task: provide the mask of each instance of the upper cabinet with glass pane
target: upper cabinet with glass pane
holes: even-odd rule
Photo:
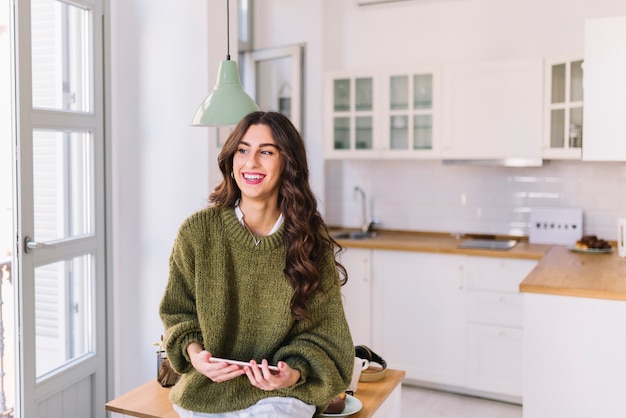
[[[380,101],[377,86],[378,79],[370,73],[346,73],[329,73],[326,78],[326,116],[327,156],[331,158],[343,158],[357,156],[373,156],[379,151],[376,142],[378,135],[379,116],[377,107]]]
[[[582,154],[583,138],[583,61],[582,54],[578,56],[546,60],[545,73],[544,134],[543,158],[554,159],[580,159]]]
[[[439,126],[438,119],[440,115],[440,71],[436,68],[425,68],[417,70],[402,72],[391,72],[386,74],[384,78],[383,95],[383,133],[382,137],[384,141],[383,147],[389,156],[401,157],[439,157]]]
[[[393,158],[436,157],[438,149],[438,110],[440,99],[440,73],[432,67],[421,70],[381,74],[348,72],[328,74],[326,80],[326,116],[327,158],[369,158],[376,157]]]

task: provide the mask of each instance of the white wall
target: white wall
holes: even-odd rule
[[[210,155],[208,143],[215,138],[209,128],[193,128],[188,125],[196,108],[213,86],[219,61],[224,59],[225,3],[219,1],[187,0],[177,3],[142,0],[110,0],[111,8],[112,128],[113,264],[114,368],[115,394],[122,393],[155,376],[154,343],[162,331],[157,308],[167,279],[169,254],[178,225],[189,214],[204,205],[209,192],[209,173],[214,167],[216,155]],[[578,52],[583,48],[583,17],[626,13],[626,1],[617,0],[423,0],[357,9],[356,0],[256,0],[255,36],[257,49],[305,43],[305,100],[303,137],[307,140],[314,191],[324,198],[323,126],[322,99],[323,71],[333,69],[363,69],[469,59],[499,58]],[[421,210],[421,200],[402,199],[397,196],[424,196],[424,190],[415,181],[416,176],[437,176],[441,190],[470,179],[477,185],[485,179],[502,187],[513,174],[503,169],[486,168],[476,169],[442,166],[431,163],[354,163],[329,168],[329,173],[344,177],[343,189],[331,188],[326,200],[341,196],[352,197],[353,183],[365,184],[374,198],[397,203],[393,206],[380,207],[380,216],[389,224],[423,229],[423,223],[403,223],[406,207]],[[595,205],[619,207],[626,213],[626,204],[614,195],[626,176],[623,165],[611,166],[561,163],[532,172],[545,179],[566,174],[567,180],[558,193],[572,193],[584,205],[590,196]],[[591,176],[592,183],[580,190],[570,191],[577,178],[576,169]],[[498,200],[497,196],[479,188],[470,199],[478,202]],[[466,224],[447,223],[456,216],[451,213],[440,225],[454,230],[475,225],[475,218]],[[459,188],[453,188],[448,197],[441,193],[443,206],[458,199]],[[328,213],[329,220],[352,221],[351,215]],[[605,193],[587,194],[590,189],[596,190],[593,182],[607,186]],[[396,190],[395,200],[382,192]],[[593,214],[600,219],[601,209]]]
[[[114,395],[125,392],[155,376],[155,350],[152,345],[161,335],[162,327],[158,314],[158,305],[168,276],[168,258],[178,226],[186,216],[205,205],[209,192],[219,179],[219,172],[216,168],[216,128],[191,128],[189,124],[197,107],[214,85],[219,63],[226,55],[226,2],[187,0],[176,4],[146,0],[111,0],[112,130],[113,212],[113,272],[114,360]],[[321,92],[321,2],[304,0],[291,1],[259,0],[254,2],[257,13],[256,49],[306,43],[306,91]],[[323,167],[321,113],[321,94],[305,94],[305,115],[303,135],[308,144],[313,188],[319,196],[323,195]],[[231,0],[231,58],[237,57],[236,42],[237,25],[236,2]],[[279,19],[278,32],[270,32],[264,24],[276,25],[271,19]]]
[[[322,64],[323,60],[322,37],[322,0],[254,0],[254,49],[260,49],[298,44],[305,44],[304,61],[304,84],[303,127],[301,133],[307,145],[311,182],[314,193],[321,199],[323,195],[324,172],[323,167],[323,127],[321,123],[322,113],[322,100],[323,70]],[[325,208],[319,207],[322,212]]]
[[[327,163],[325,187],[326,220],[332,225],[356,227],[361,225],[360,201],[353,191],[355,185],[363,187],[373,201],[369,208],[371,215],[381,218],[383,228],[444,232],[489,233],[528,235],[529,208],[533,206],[559,206],[584,208],[584,231],[614,240],[617,235],[617,218],[626,215],[626,197],[623,192],[626,181],[626,163],[590,163],[553,161],[543,167],[522,169],[498,167],[450,166],[430,161],[395,162],[375,161],[348,161]],[[559,56],[584,53],[584,22],[586,18],[626,15],[626,2],[619,0],[419,0],[361,7],[357,6],[356,0],[336,2],[328,0],[324,2],[325,34],[324,48],[325,68],[331,70],[353,70],[406,69],[418,65],[468,61]]]
[[[111,0],[111,92],[113,223],[113,270],[109,275],[113,284],[114,350],[114,395],[120,394],[156,376],[155,348],[151,345],[160,338],[162,328],[158,313],[158,305],[168,276],[168,258],[178,226],[187,215],[203,206],[208,195],[207,172],[209,163],[207,129],[190,127],[191,119],[197,107],[209,91],[208,64],[216,66],[225,55],[209,60],[207,25],[209,18],[208,3],[203,0],[185,0],[181,3],[140,0]]]
[[[403,230],[461,233],[481,233],[528,236],[530,207],[572,207],[584,209],[584,232],[615,240],[617,236],[617,218],[626,216],[626,163],[594,163],[553,161],[540,168],[522,168],[464,165],[446,165],[432,161],[371,161],[346,163],[328,162],[326,173],[326,220],[330,225],[361,226],[361,198],[352,191],[357,184],[364,189],[372,201],[368,207],[368,214],[382,220],[381,228]]]

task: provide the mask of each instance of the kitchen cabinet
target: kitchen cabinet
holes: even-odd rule
[[[326,157],[330,159],[339,158],[351,159],[356,158],[439,158],[441,89],[440,70],[435,66],[427,66],[404,71],[376,72],[331,72],[326,75],[325,88]]]
[[[382,110],[384,149],[386,156],[398,158],[440,158],[440,150],[441,82],[441,72],[439,67],[434,66],[404,71],[387,72],[383,77],[384,82],[382,94],[384,106]]]
[[[373,349],[385,358],[390,367],[405,370],[407,379],[457,386],[465,386],[466,378],[465,294],[463,282],[461,257],[441,254],[379,250],[374,250],[372,266],[373,276]]]
[[[540,165],[542,156],[543,109],[543,59],[527,59],[453,64],[443,65],[443,107],[442,111],[443,141],[442,155],[443,159],[496,160],[506,160],[510,164],[522,163]]]
[[[524,293],[524,397],[523,418],[586,418],[590,417],[619,418],[626,416],[626,357],[623,350],[626,345],[626,328],[623,323],[626,316],[626,302],[619,300],[608,300],[544,294]]]
[[[518,291],[519,285],[536,265],[536,261],[482,257],[467,257],[464,263],[464,268],[467,291],[467,307],[468,367],[467,387],[474,390],[489,392],[516,398],[521,403],[523,375],[523,297]]]
[[[592,161],[626,161],[626,133],[623,120],[626,113],[626,76],[626,41],[626,16],[605,18],[590,19],[585,22],[585,49],[584,80],[585,110],[583,118],[584,122],[584,140],[582,156],[583,160]]]
[[[346,269],[348,273],[348,282],[341,288],[344,304],[344,309],[351,332],[353,340],[355,345],[364,345],[371,346],[371,332],[372,318],[371,313],[372,299],[371,257],[372,250],[361,249],[357,248],[344,248],[339,257],[339,261]]]
[[[583,61],[582,54],[574,56],[546,59],[545,68],[544,116],[543,155],[544,159],[575,159],[580,160],[582,155],[583,133]]]
[[[383,356],[391,367],[406,370],[406,379],[425,385],[512,402],[521,403],[522,395],[523,348],[523,299],[518,291],[519,285],[537,264],[535,260],[528,260],[385,250],[372,250],[371,272],[372,328],[372,348]]]
[[[379,107],[381,102],[379,84],[380,77],[372,72],[333,72],[327,74],[325,80],[325,117],[326,125],[327,150],[326,154],[328,158],[351,158],[374,157],[379,152],[375,143],[380,137],[380,116]]]

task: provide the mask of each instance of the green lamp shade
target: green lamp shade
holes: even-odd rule
[[[243,89],[240,80],[236,61],[228,60],[222,60],[220,64],[215,88],[202,103],[196,112],[192,122],[193,126],[208,126],[235,125],[246,115],[251,112],[259,110],[259,108],[249,95]]]

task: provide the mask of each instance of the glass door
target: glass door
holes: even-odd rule
[[[381,150],[377,138],[377,127],[378,95],[376,78],[372,74],[348,72],[344,73],[331,73],[326,76],[326,108],[329,144],[327,148],[329,152],[328,157],[334,158],[369,157],[379,156]]]
[[[544,136],[544,158],[580,159],[582,154],[583,134],[583,61],[581,57],[548,60],[545,72],[547,81],[545,96],[547,101],[545,114],[546,124]]]
[[[438,133],[439,101],[439,70],[434,67],[424,68],[416,70],[403,72],[388,72],[385,76],[386,89],[383,99],[385,104],[384,113],[386,148],[390,151],[389,155],[397,157],[424,158],[437,158],[438,142],[437,137]]]
[[[17,314],[20,331],[17,351],[19,392],[16,408],[17,417],[55,418],[60,417],[103,417],[106,391],[105,315],[104,162],[102,28],[102,0],[15,0],[14,33],[16,45],[14,67],[19,69],[15,81],[15,133],[17,153],[15,187],[16,244]]]

